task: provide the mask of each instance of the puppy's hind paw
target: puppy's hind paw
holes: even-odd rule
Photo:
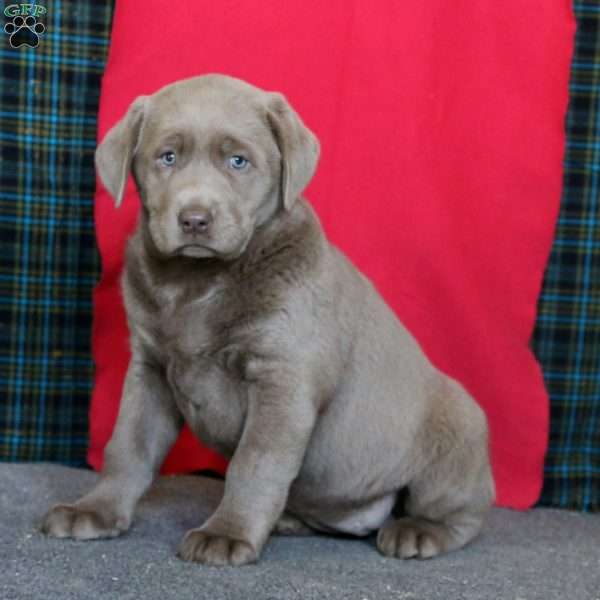
[[[314,532],[311,528],[304,523],[299,518],[284,512],[275,525],[272,532],[274,535],[289,536],[304,536],[313,534]]]
[[[433,557],[445,551],[445,540],[448,534],[445,525],[414,518],[405,517],[388,523],[379,530],[377,538],[377,548],[383,555],[402,559],[417,558],[424,559]]]

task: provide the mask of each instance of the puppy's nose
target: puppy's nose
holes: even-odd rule
[[[212,215],[208,210],[195,208],[181,210],[178,216],[178,222],[183,232],[187,234],[206,233],[212,221]]]

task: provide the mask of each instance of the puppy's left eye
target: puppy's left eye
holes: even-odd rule
[[[234,155],[229,158],[228,162],[230,167],[237,170],[241,170],[245,168],[249,165],[249,161],[244,157],[240,155]]]
[[[174,165],[176,161],[176,157],[175,152],[171,151],[166,151],[168,152],[164,152],[160,157],[160,160],[163,166],[170,167]]]

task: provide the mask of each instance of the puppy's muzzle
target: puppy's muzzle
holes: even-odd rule
[[[209,232],[213,220],[213,216],[208,210],[200,208],[189,208],[181,211],[178,216],[178,221],[180,228],[184,234],[192,235],[197,234],[205,234]]]

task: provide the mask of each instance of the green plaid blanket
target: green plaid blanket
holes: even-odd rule
[[[567,121],[567,145],[564,164],[564,189],[556,235],[538,307],[538,318],[533,340],[533,347],[543,367],[546,384],[551,398],[551,422],[550,445],[546,460],[545,479],[541,503],[584,510],[600,510],[600,173],[600,7],[599,2],[575,0],[574,7],[578,25],[571,73],[570,100]]]
[[[95,243],[92,205],[95,183],[93,161],[100,80],[104,68],[113,3],[102,0],[46,0],[22,11],[23,4],[2,3],[4,32],[0,31],[1,73],[0,114],[0,252],[0,460],[49,460],[72,464],[84,464],[87,441],[87,417],[93,366],[90,354],[91,294],[100,267]]]

